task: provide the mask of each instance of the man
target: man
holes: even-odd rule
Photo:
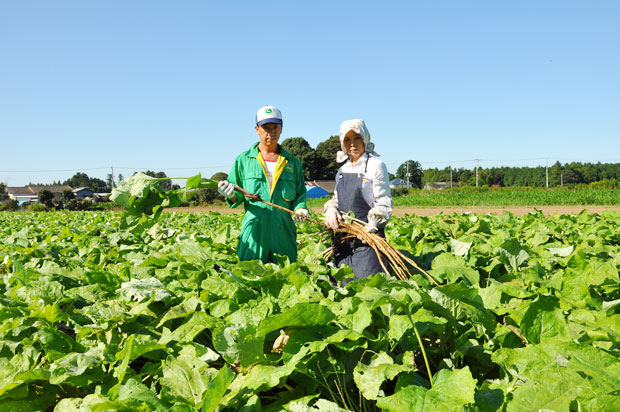
[[[226,197],[227,203],[232,207],[237,207],[243,203],[245,210],[237,251],[240,260],[248,260],[259,259],[265,263],[275,261],[274,254],[287,255],[292,263],[297,260],[296,228],[290,213],[272,207],[261,202],[247,199],[239,192],[235,191],[233,185],[237,185],[251,193],[258,194],[262,199],[286,208],[295,211],[295,220],[303,220],[309,216],[307,208],[305,182],[301,163],[297,158],[283,149],[278,143],[283,125],[281,112],[275,106],[263,106],[257,112],[255,129],[260,139],[249,150],[237,156],[227,180],[218,184],[218,192]]]

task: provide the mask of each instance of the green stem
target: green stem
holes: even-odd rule
[[[427,357],[425,351],[424,347],[422,343],[421,338],[415,325],[414,323],[413,327],[419,344],[422,352],[427,371],[429,377],[430,385],[431,383],[431,388],[433,388],[433,381],[431,372]]]

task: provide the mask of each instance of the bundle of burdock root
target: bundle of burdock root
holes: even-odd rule
[[[364,222],[353,220],[350,223],[346,222],[340,222],[339,228],[333,232],[344,235],[339,237],[342,242],[355,238],[371,247],[377,254],[380,263],[386,273],[392,273],[402,280],[406,280],[410,278],[412,274],[410,273],[408,264],[416,269],[426,276],[434,285],[439,285],[428,273],[421,268],[411,259],[388,243],[386,239],[378,234],[367,231]],[[325,224],[320,222],[316,222],[321,224],[325,226]],[[388,270],[389,267],[393,271]]]
[[[414,261],[392,246],[382,237],[366,230],[366,223],[360,220],[344,215],[345,220],[349,220],[351,222],[341,221],[338,229],[333,230],[324,223],[310,218],[306,220],[324,227],[324,228],[342,236],[337,236],[340,242],[345,242],[351,239],[357,239],[362,242],[368,244],[376,252],[382,267],[386,273],[392,273],[402,280],[408,280],[412,275],[409,270],[408,264],[415,268],[423,274],[435,285],[439,285],[429,274],[417,265]],[[294,211],[261,199],[259,195],[251,193],[235,185],[235,189],[254,201],[259,201],[273,207],[295,215]],[[328,260],[333,254],[333,246],[322,255]]]

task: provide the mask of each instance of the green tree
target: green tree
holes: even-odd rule
[[[331,180],[335,179],[336,174],[340,166],[336,159],[337,153],[341,148],[340,138],[337,134],[318,144],[316,148],[316,153],[320,156],[321,160],[320,169],[317,174],[316,180]]]
[[[286,138],[281,144],[283,148],[298,158],[302,164],[304,175],[307,180],[317,180],[318,172],[320,172],[322,162],[320,157],[316,152],[303,137]]]
[[[38,193],[37,197],[39,202],[40,203],[44,205],[48,208],[52,208],[53,206],[54,195],[53,194],[50,190],[46,189],[41,189]]]
[[[6,186],[4,183],[0,183],[0,202],[4,201],[9,199],[9,196],[7,192],[6,191]]]
[[[65,189],[62,191],[61,198],[64,204],[66,204],[75,198],[75,195],[71,189]]]
[[[420,163],[416,161],[412,160],[408,160],[399,166],[396,173],[396,177],[407,180],[407,170],[409,174],[409,181],[411,185],[418,188],[422,188],[422,184],[423,170]]]
[[[107,184],[104,180],[97,178],[90,178],[90,183],[88,187],[94,192],[100,192],[111,191],[112,187]]]
[[[216,200],[220,200],[223,198],[219,194],[216,188],[200,188],[197,192],[197,198],[200,203],[212,203]],[[211,176],[211,180],[218,181],[226,180],[229,174],[222,172],[217,172]]]
[[[228,174],[224,172],[217,172],[211,176],[211,180],[218,181],[218,182],[221,181],[226,180],[228,176]]]
[[[83,187],[90,187],[90,179],[87,174],[80,172],[75,173],[70,179],[68,179],[61,184],[70,186],[74,188]]]

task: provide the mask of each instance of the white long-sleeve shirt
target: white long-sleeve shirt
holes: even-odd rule
[[[388,170],[384,162],[377,158],[364,153],[357,162],[353,163],[349,160],[343,165],[339,169],[336,176],[336,188],[343,173],[358,173],[362,179],[362,194],[364,199],[371,208],[368,213],[368,219],[376,222],[379,228],[385,225],[392,215],[393,202],[390,191]],[[336,189],[333,198],[325,204],[324,209],[326,210],[330,207],[338,207],[338,193]]]

